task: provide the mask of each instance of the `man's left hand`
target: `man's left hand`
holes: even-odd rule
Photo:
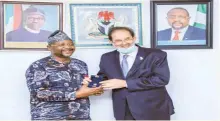
[[[128,87],[127,86],[126,80],[116,79],[111,79],[109,80],[108,80],[100,82],[101,86],[105,89],[116,89]]]

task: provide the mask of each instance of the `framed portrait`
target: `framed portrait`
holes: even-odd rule
[[[152,0],[151,3],[151,48],[170,49],[212,49],[212,36],[213,8],[213,4],[212,0],[178,0],[180,1],[174,0]]]
[[[111,47],[111,44],[109,43],[108,34],[109,29],[113,27],[120,26],[124,26],[129,27],[133,29],[136,35],[137,39],[137,44],[142,45],[142,32],[141,11],[141,4],[139,3],[127,3],[123,4],[121,3],[119,4],[70,4],[70,14],[71,30],[71,34],[72,38],[75,42],[76,46],[81,47]]]
[[[48,37],[52,32],[58,29],[62,30],[63,28],[63,14],[62,16],[63,5],[62,3],[40,2],[31,2],[11,1],[4,1],[0,2],[1,9],[0,13],[2,17],[1,18],[0,22],[1,34],[1,38],[0,36],[1,41],[0,43],[1,49],[23,49],[46,50],[47,43]]]

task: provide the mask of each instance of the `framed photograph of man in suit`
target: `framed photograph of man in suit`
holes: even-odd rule
[[[212,0],[183,0],[179,1],[173,0],[152,0],[151,3],[151,47],[155,48],[168,49],[208,49],[212,48],[212,17],[213,19],[212,12]]]
[[[0,10],[1,18],[0,23],[1,27],[1,48],[4,49],[31,49],[46,50],[47,45],[48,37],[52,32],[59,29],[62,30],[63,26],[62,18],[62,11],[63,3],[41,2],[33,2],[13,1],[1,1],[0,5],[2,9]]]

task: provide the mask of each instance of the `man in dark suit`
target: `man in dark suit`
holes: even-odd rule
[[[170,115],[174,113],[174,109],[172,101],[165,87],[169,82],[170,74],[167,59],[167,53],[157,49],[143,48],[135,44],[136,38],[134,32],[130,28],[124,27],[115,27],[110,30],[108,35],[110,41],[116,50],[102,55],[100,63],[100,70],[97,75],[102,75],[105,77],[104,81],[100,82],[102,87],[105,89],[112,89],[113,93],[112,93],[114,113],[116,120],[170,120]]]
[[[13,31],[8,32],[6,35],[6,41],[9,42],[46,42],[47,40],[47,39],[51,33],[50,31],[40,29],[43,27],[43,26],[45,22],[45,13],[41,10],[31,6],[32,7],[27,8],[23,13],[23,18],[24,22],[22,26],[17,29]]]
[[[186,9],[179,7],[178,7],[171,9],[167,14],[167,18],[168,22],[171,27],[171,28],[159,31],[157,34],[157,40],[160,41],[166,41],[171,40],[175,41],[182,40],[206,40],[206,31],[203,29],[202,29],[195,27],[189,25],[190,17],[189,13]]]

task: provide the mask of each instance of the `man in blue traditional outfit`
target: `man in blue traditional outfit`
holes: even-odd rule
[[[30,65],[26,72],[27,85],[29,89],[30,93],[31,115],[32,120],[90,120],[90,104],[88,96],[96,94],[102,92],[102,87],[89,88],[85,85],[82,85],[82,81],[85,75],[88,75],[88,69],[86,63],[77,59],[70,57],[74,51],[75,47],[73,42],[63,31],[57,30],[49,36],[48,47],[47,49],[51,51],[51,55],[36,61]]]

